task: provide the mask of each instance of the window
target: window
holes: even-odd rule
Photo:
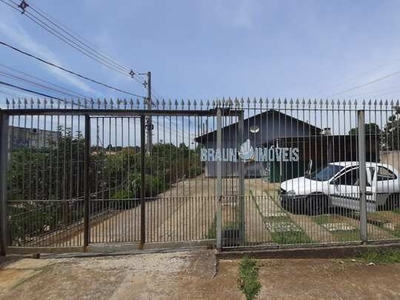
[[[335,175],[341,170],[345,167],[342,166],[330,164],[328,166],[323,169],[312,174],[306,177],[312,180],[322,181],[326,181],[333,177]]]
[[[386,168],[382,167],[379,167],[378,170],[377,177],[377,181],[381,181],[390,180],[396,179],[396,175],[391,171]]]
[[[359,183],[359,169],[357,168],[355,169],[353,169],[347,172],[336,180],[337,184],[342,185],[358,185]]]
[[[334,184],[340,185],[344,185],[359,186],[360,183],[359,178],[359,168],[355,168],[351,170],[342,175],[335,180]],[[368,181],[367,176],[366,174],[365,183],[366,181],[366,186],[370,186],[369,182]]]

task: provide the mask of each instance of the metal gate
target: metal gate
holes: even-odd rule
[[[91,117],[91,127],[92,147],[91,158],[94,177],[92,183],[96,188],[90,196],[90,214],[93,219],[90,223],[90,243],[111,243],[130,242],[142,244],[151,243],[160,243],[203,242],[214,244],[217,232],[217,200],[222,198],[224,193],[233,196],[233,189],[238,187],[238,177],[231,179],[230,193],[227,186],[222,190],[222,176],[208,176],[203,173],[204,163],[201,159],[201,150],[197,145],[201,139],[211,139],[211,135],[217,135],[223,125],[237,124],[237,117],[241,113],[233,110],[217,108],[213,110],[204,111],[153,111],[147,115],[135,116],[109,116]],[[152,134],[150,147],[149,142],[149,126]],[[206,134],[210,136],[201,137]]]
[[[216,176],[204,174],[206,160],[200,158],[204,153],[199,145],[215,138],[218,142],[215,147],[221,148],[221,126],[237,126],[238,116],[242,115],[241,111],[226,107],[208,107],[178,109],[178,105],[144,111],[139,104],[135,107],[126,102],[124,107],[92,107],[58,106],[43,107],[39,101],[35,106],[21,108],[16,105],[7,110],[2,110],[2,168],[8,170],[2,178],[2,198],[2,245],[7,245],[9,249],[24,248],[79,248],[94,244],[132,243],[142,248],[145,243],[195,243],[202,242],[214,244],[222,221],[218,216],[218,202],[226,195],[236,199],[235,192],[239,188],[238,177],[231,177],[229,186],[222,182],[222,173]],[[221,159],[214,166],[209,168],[221,169]]]
[[[400,102],[362,101],[236,100],[228,99],[212,103],[191,101],[155,102],[150,109],[143,103],[131,101],[86,101],[78,103],[56,101],[13,101],[6,110],[1,110],[0,193],[2,251],[9,249],[76,247],[121,243],[142,247],[147,244],[206,243],[223,250],[247,247],[289,247],[398,241],[400,229]]]

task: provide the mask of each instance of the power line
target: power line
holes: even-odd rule
[[[122,65],[113,59],[97,50],[88,44],[89,42],[62,23],[38,8],[36,8],[32,5],[22,7],[22,6],[11,0],[9,2],[13,3],[16,7],[11,6],[18,11],[21,11],[15,8],[18,7],[22,9],[22,13],[32,21],[51,34],[86,56],[113,70],[122,74],[123,75],[131,77],[140,84],[143,84],[133,75],[137,75],[133,70]],[[28,6],[33,13],[27,10]],[[4,0],[0,0],[4,3]],[[10,6],[10,4],[6,3]]]
[[[51,66],[59,69],[63,71],[71,74],[81,78],[97,84],[108,88],[116,91],[131,95],[136,97],[143,98],[145,99],[146,97],[135,94],[115,87],[109,85],[90,78],[75,72],[62,67],[58,65],[51,62],[45,60],[34,55],[19,49],[6,43],[0,40],[0,44],[9,48],[15,51],[37,60],[41,62]]]
[[[24,88],[20,86],[19,86],[9,83],[1,81],[0,80],[0,85],[2,85],[13,88],[15,89],[24,91],[29,93],[38,95],[52,99],[61,100],[59,101],[66,102],[70,102],[63,99],[56,97],[43,93],[36,91]],[[76,103],[72,102],[72,104],[77,105]]]
[[[14,94],[9,93],[9,92],[2,90],[0,90],[0,94],[2,94],[10,96],[14,98],[18,98],[20,97]]]
[[[1,0],[0,1],[12,8],[19,12],[19,10],[15,7],[11,5],[12,4],[5,2],[7,1]]]
[[[0,64],[0,67],[7,69],[16,73],[18,73],[30,78],[32,78],[36,80],[50,85],[74,94],[77,95],[78,99],[79,97],[86,98],[91,98],[87,96],[79,93],[77,92],[64,87],[50,82],[34,76],[7,66]]]
[[[29,4],[30,9],[34,11],[34,12],[54,26],[60,29],[74,40],[72,40],[49,25],[44,21],[40,19],[35,15],[29,12],[30,11],[23,10],[23,14],[25,15],[34,22],[50,33],[68,44],[73,47],[70,43],[72,43],[81,49],[74,48],[79,51],[83,50],[88,52],[90,51],[99,53],[96,50],[82,42],[60,26],[56,24],[56,23],[52,21],[42,13],[35,9]],[[96,57],[100,57],[104,62],[111,64],[114,68],[118,68],[126,72],[122,73],[129,76],[129,69],[122,66],[107,58],[101,58],[102,57],[96,53]],[[8,1],[12,3],[16,6],[21,7],[16,3],[11,0]],[[80,44],[90,49],[88,50],[83,48]],[[4,0],[0,0],[4,3]],[[83,54],[87,55],[86,52]],[[94,59],[96,58],[90,57]],[[73,41],[76,40],[77,42]]]
[[[52,35],[63,41],[72,47],[86,56],[98,62],[102,65],[111,69],[123,75],[131,76],[123,71],[122,71],[118,68],[111,65],[107,62],[103,60],[98,58],[90,53],[82,47],[70,39],[56,32],[50,27],[40,20],[37,19],[33,17],[31,17],[32,15],[28,12],[24,15],[28,18]]]
[[[358,75],[345,79],[331,86],[321,89],[318,92],[317,90],[317,94],[319,94],[327,90],[327,89],[331,89],[341,85],[344,83],[352,81],[361,77],[365,75],[369,74],[373,72],[381,69],[389,64],[389,61],[376,67],[367,71],[363,72]],[[400,61],[400,57],[396,57],[398,58],[392,59],[391,58],[390,62],[396,62]]]
[[[348,96],[353,98],[356,97],[364,98],[369,97],[373,97],[387,94],[396,93],[399,87],[399,85],[394,85],[396,86],[392,86],[381,89],[375,89],[371,91],[361,92],[357,94],[354,94]]]
[[[393,90],[387,90],[386,88],[386,92],[382,91],[375,91],[367,93],[354,95],[351,95],[351,97],[369,98],[374,98],[386,95],[392,95],[400,93],[400,91],[399,89]]]
[[[66,30],[62,28],[62,26],[72,32],[73,31],[64,25],[60,26],[55,22],[59,22],[52,18],[47,14],[39,9],[35,9],[31,4],[30,8],[40,16],[58,28],[72,38],[76,40],[83,45],[89,49],[93,51],[101,57],[108,61],[117,67],[125,71],[129,74],[131,70],[128,68],[123,66],[114,60],[98,51],[89,45],[87,45],[88,41],[86,40],[85,39],[85,43],[81,41],[73,35]],[[78,35],[79,39],[83,39],[82,37]],[[53,19],[54,21],[50,20]]]
[[[338,95],[351,91],[367,86],[386,79],[396,75],[400,75],[400,71],[397,71],[393,73],[387,75],[362,84],[356,86],[339,92],[330,95],[327,97],[332,97]]]
[[[50,87],[33,81],[27,79],[21,78],[23,77],[18,76],[5,72],[0,71],[0,76],[2,76],[15,79],[29,83],[33,84],[40,87],[54,91],[60,94],[61,94],[75,98],[80,98],[79,96],[61,91],[61,90]],[[84,98],[86,98],[85,96]]]

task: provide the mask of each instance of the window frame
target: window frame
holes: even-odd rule
[[[345,186],[359,186],[359,183],[358,185],[350,184],[343,184],[337,181],[341,180],[339,179],[351,172],[358,169],[358,175],[359,173],[359,166],[355,166],[353,167],[349,167],[348,170],[347,170],[341,174],[340,173],[329,183],[331,184]],[[371,184],[368,180],[368,172],[370,172],[371,171],[367,169],[366,178],[366,186],[370,188]]]
[[[378,170],[376,172],[376,181],[379,182],[392,180],[396,180],[397,179],[397,175],[392,171],[386,167],[382,166],[378,166]],[[387,171],[387,172],[393,176],[394,177],[388,178],[388,177],[385,179],[381,179],[378,177],[383,176],[379,174],[379,172],[382,168],[383,169]]]

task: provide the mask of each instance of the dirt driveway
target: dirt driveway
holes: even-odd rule
[[[278,191],[279,185],[266,182],[262,179],[245,179],[245,188],[244,209],[245,239],[248,244],[299,244],[353,242],[360,240],[360,224],[358,215],[343,209],[333,210],[326,214],[317,216],[295,215],[284,210],[280,204]],[[215,238],[215,223],[217,202],[215,178],[206,178],[202,174],[198,177],[181,181],[152,201],[146,202],[146,243],[163,243],[211,240]],[[126,210],[114,210],[108,215],[90,222],[90,243],[105,243],[138,242],[140,238],[140,225],[141,206]],[[400,236],[400,211],[392,212],[368,213],[368,237],[372,240],[391,240]],[[222,202],[222,223],[223,229],[234,229],[238,227],[240,215],[238,201],[239,188],[237,178],[223,178],[222,183],[223,195]],[[83,239],[83,233],[82,229],[71,234],[67,232],[60,231],[54,243],[49,239],[38,246],[75,246],[82,245]]]
[[[215,259],[212,251],[196,250],[197,251],[156,254],[145,254],[115,257],[88,258],[26,259],[8,260],[0,265],[0,299],[162,299],[245,299],[237,287],[238,261],[220,261],[216,275]],[[260,268],[259,274],[262,288],[258,299],[400,299],[400,264],[382,265],[372,265],[350,260],[325,260],[283,259],[281,260],[258,260]]]

